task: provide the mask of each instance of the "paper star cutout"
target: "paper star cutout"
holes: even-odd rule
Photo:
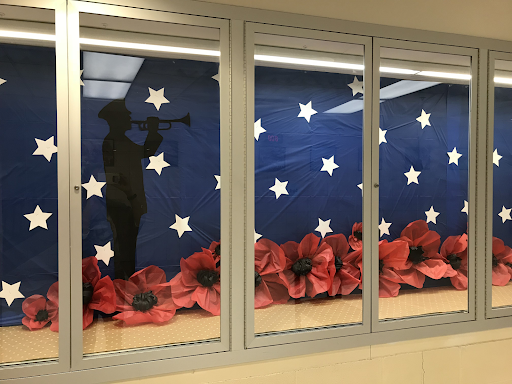
[[[379,126],[379,146],[382,143],[387,143],[386,136],[387,130],[382,130]]]
[[[41,210],[39,206],[40,205],[37,205],[33,213],[23,215],[30,221],[29,231],[33,230],[34,228],[39,227],[40,227],[48,230],[46,220],[53,214],[51,213],[46,213]]]
[[[8,306],[11,306],[12,302],[16,299],[25,297],[24,295],[20,293],[19,289],[21,282],[21,281],[18,282],[13,284],[9,284],[4,281],[2,281],[2,291],[0,291],[0,298],[4,298],[6,301]]]
[[[418,177],[421,173],[421,171],[415,171],[412,165],[409,171],[403,174],[407,177],[408,180],[407,185],[414,183],[419,184],[418,179]]]
[[[156,91],[148,86],[150,97],[144,101],[147,103],[151,103],[155,105],[156,110],[160,110],[161,104],[168,103],[170,102],[164,97],[164,88],[159,89],[161,90]]]
[[[389,235],[390,235],[389,228],[392,224],[393,223],[389,223],[385,222],[384,218],[382,218],[381,222],[379,225],[380,236],[381,238],[384,234]]]
[[[182,218],[175,214],[175,218],[176,222],[168,228],[175,229],[178,233],[178,237],[179,235],[180,239],[184,232],[192,231],[192,230],[188,224],[190,216],[183,218]]]
[[[7,82],[6,81],[6,80],[0,78],[0,85],[1,85]]]
[[[361,183],[356,186],[360,189],[361,189],[361,193],[363,196],[363,183]]]
[[[363,94],[363,82],[360,82],[356,76],[354,76],[354,81],[347,85],[351,88],[353,96],[357,95],[359,93]]]
[[[217,184],[215,190],[217,190],[221,189],[221,176],[219,175],[214,175],[215,179],[217,180]]]
[[[82,77],[84,70],[80,70],[80,85],[83,86],[84,86],[84,84],[81,77]]]
[[[82,188],[83,186],[87,191],[87,195],[86,199],[88,199],[93,196],[96,196],[103,197],[101,189],[106,183],[107,182],[102,182],[96,181],[95,176],[91,175],[89,182],[85,183],[82,184]]]
[[[152,169],[156,171],[158,175],[161,175],[162,169],[171,165],[165,161],[164,160],[164,154],[163,152],[156,156],[150,156],[149,159],[150,162],[146,168],[147,170],[151,170]]]
[[[280,182],[276,177],[274,186],[273,186],[268,189],[274,192],[277,200],[281,195],[285,194],[288,195],[286,188],[288,181]]]
[[[456,147],[454,147],[454,148],[451,152],[447,152],[447,153],[449,157],[449,162],[448,164],[454,163],[455,164],[458,166],[458,161],[462,154],[458,153]]]
[[[254,123],[254,136],[257,141],[259,140],[259,138],[260,134],[266,132],[266,131],[261,125],[261,118]]]
[[[95,257],[96,257],[99,262],[99,260],[103,261],[108,267],[111,258],[114,257],[114,253],[111,247],[111,242],[109,241],[108,243],[103,246],[98,245],[94,245],[94,249],[95,248],[97,253],[96,253]]]
[[[468,203],[465,199],[464,202],[464,206],[462,210],[460,211],[466,213],[467,215],[469,210],[468,207]]]
[[[262,236],[263,235],[259,234],[255,231],[254,232],[254,242],[256,243]]]
[[[326,233],[333,232],[330,226],[331,219],[324,221],[319,218],[318,219],[319,224],[315,230],[321,233],[323,239],[325,237]]]
[[[211,77],[211,78],[215,80],[219,83],[220,83],[220,73],[217,73],[217,74]]]
[[[328,159],[323,158],[322,157],[323,165],[320,171],[324,171],[328,172],[331,177],[332,175],[333,170],[339,167],[334,161],[334,155]]]
[[[495,149],[493,153],[493,163],[499,167],[499,162],[503,156],[499,155],[497,151],[497,149]]]
[[[431,126],[431,125],[429,121],[430,113],[428,115],[422,108],[421,116],[416,119],[417,121],[421,123],[421,128],[423,129],[426,125]]]
[[[33,155],[40,155],[44,156],[47,160],[49,162],[50,162],[53,154],[57,152],[57,148],[54,144],[54,136],[52,136],[46,140],[42,140],[37,138],[35,138],[36,143],[38,147],[33,153]]]
[[[312,102],[311,100],[308,104],[304,105],[300,103],[299,102],[299,106],[301,110],[298,116],[296,117],[304,117],[309,124],[311,117],[311,116],[318,113],[318,112],[313,109],[312,106]]]
[[[426,217],[427,215],[427,219],[426,221],[427,223],[432,222],[437,225],[436,220],[437,216],[441,213],[435,211],[432,205],[429,210],[430,211],[425,211]]]
[[[504,223],[508,220],[512,220],[511,215],[512,208],[510,209],[506,209],[503,205],[502,210],[502,211],[497,215],[501,217],[502,221],[502,223]]]

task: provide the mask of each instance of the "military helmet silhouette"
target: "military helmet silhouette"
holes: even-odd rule
[[[118,99],[114,100],[101,109],[102,110],[98,113],[98,117],[107,121],[108,122],[114,122],[121,119],[128,117],[131,113],[126,107],[125,103],[125,99]]]

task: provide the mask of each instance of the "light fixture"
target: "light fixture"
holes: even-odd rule
[[[36,40],[49,41],[55,41],[56,38],[55,35],[38,33],[25,32],[0,30],[0,37],[4,37],[22,39]]]
[[[318,60],[307,59],[286,57],[265,55],[254,55],[254,59],[258,61],[273,62],[279,63],[294,64],[311,66],[318,67],[338,68],[343,69],[363,70],[365,65],[358,64],[354,64],[338,62],[334,62]]]
[[[418,73],[419,71],[407,69],[398,68],[386,67],[380,67],[379,70],[384,73],[404,74],[409,75],[414,75]]]
[[[512,78],[494,77],[494,82],[500,84],[507,84],[512,85]]]
[[[418,73],[416,75],[429,77],[444,78],[452,79],[465,80],[471,80],[471,75],[469,74],[454,73],[450,73],[431,71],[422,71]]]

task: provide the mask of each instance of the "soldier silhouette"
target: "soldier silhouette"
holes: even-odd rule
[[[126,108],[124,99],[111,101],[99,112],[98,117],[105,120],[110,127],[110,131],[105,138],[102,146],[104,169],[106,176],[106,199],[107,219],[110,223],[113,234],[115,278],[127,280],[135,271],[135,258],[137,239],[141,217],[147,212],[147,206],[143,180],[143,175],[141,159],[153,156],[164,138],[158,132],[158,120],[148,125],[148,134],[143,146],[132,142],[124,133],[131,129],[131,112]]]

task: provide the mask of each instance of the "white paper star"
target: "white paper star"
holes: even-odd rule
[[[37,205],[33,213],[23,215],[30,221],[29,231],[33,230],[34,228],[39,227],[46,229],[48,230],[46,220],[53,214],[44,212],[40,209],[39,205]]]
[[[510,209],[506,209],[503,205],[502,210],[502,211],[497,215],[501,217],[502,221],[502,223],[504,223],[508,220],[512,220],[511,215],[512,208]]]
[[[324,221],[319,218],[318,219],[318,223],[319,223],[315,230],[316,231],[320,232],[323,239],[325,237],[326,233],[333,232],[330,226],[331,219]]]
[[[151,170],[152,169],[156,171],[158,175],[161,175],[162,169],[171,165],[165,161],[164,160],[164,154],[163,152],[156,156],[150,156],[149,159],[150,162],[146,168],[147,170]]]
[[[339,167],[334,161],[334,155],[328,159],[322,158],[323,164],[323,165],[320,171],[324,171],[328,172],[330,176],[332,176],[333,170]]]
[[[421,116],[416,119],[417,121],[421,123],[421,128],[423,129],[426,125],[431,126],[430,121],[429,123],[430,112],[428,115],[422,108]]]
[[[436,220],[437,216],[441,213],[435,211],[432,205],[428,211],[424,211],[427,217],[426,223],[432,222],[437,225]]]
[[[114,253],[111,247],[111,242],[109,241],[108,243],[103,246],[98,245],[94,245],[94,249],[95,248],[97,253],[96,253],[95,257],[96,257],[99,262],[99,260],[103,261],[108,267],[111,258],[114,257]]]
[[[155,105],[156,110],[160,110],[161,104],[168,103],[170,102],[164,97],[164,88],[159,89],[161,90],[156,91],[148,86],[150,97],[144,101],[147,103],[151,103]]]
[[[418,177],[421,173],[421,171],[415,171],[412,165],[409,171],[403,174],[408,178],[407,185],[414,183],[419,184],[418,179]]]
[[[380,236],[381,238],[384,234],[389,235],[390,235],[389,228],[392,224],[393,223],[389,223],[385,222],[384,218],[382,218],[381,222],[379,225]]]
[[[497,151],[497,149],[495,149],[493,153],[493,163],[499,167],[499,162],[503,156],[499,155]]]
[[[19,289],[20,287],[21,281],[18,282],[13,284],[9,284],[4,281],[2,281],[2,291],[0,291],[0,298],[4,298],[6,301],[8,306],[11,306],[12,302],[16,299],[25,297],[24,295],[20,293]]]
[[[259,140],[259,138],[260,134],[266,132],[266,131],[261,125],[261,118],[254,123],[254,136],[257,141]]]
[[[454,163],[455,164],[458,166],[458,161],[462,154],[458,153],[456,147],[454,147],[454,148],[451,152],[447,152],[447,153],[449,157],[449,162],[448,164]]]
[[[82,184],[82,188],[83,186],[87,191],[87,195],[86,199],[88,199],[93,196],[96,196],[103,197],[101,189],[106,183],[107,182],[102,182],[96,181],[95,176],[91,175],[89,182],[85,183]]]
[[[387,143],[386,136],[387,130],[382,130],[379,126],[379,146],[382,143]]]
[[[0,85],[4,84],[5,82],[6,84],[6,80],[5,79],[1,79],[0,77]]]
[[[254,232],[254,242],[256,243],[262,236],[263,235],[259,234],[255,231]]]
[[[219,83],[220,83],[220,73],[217,73],[217,74],[211,77],[211,78],[215,80]]]
[[[84,70],[80,70],[80,85],[83,86],[84,86],[84,84],[81,77],[82,77]]]
[[[168,228],[175,229],[178,233],[178,237],[179,235],[180,239],[184,232],[192,231],[192,230],[188,224],[190,216],[183,218],[182,218],[175,214],[175,218],[176,222]]]
[[[300,103],[299,102],[299,106],[301,110],[298,116],[296,117],[304,117],[309,124],[312,115],[317,114],[317,110],[316,112],[312,107],[312,102],[311,100],[308,104],[304,105]]]
[[[468,207],[468,203],[465,199],[464,202],[464,206],[462,210],[460,211],[466,213],[467,215],[469,211]]]
[[[361,194],[363,195],[363,183],[361,183],[356,186],[361,190]]]
[[[217,184],[215,190],[217,190],[221,189],[221,176],[219,175],[214,175],[215,179],[217,180]]]
[[[347,85],[351,88],[353,96],[357,95],[359,93],[363,94],[363,82],[360,82],[356,76],[354,76],[354,81]]]
[[[270,190],[274,192],[277,200],[281,195],[285,194],[288,195],[286,188],[288,181],[280,182],[276,177],[275,179],[275,184],[271,187],[268,189]]]
[[[44,156],[47,160],[49,162],[50,162],[53,154],[57,152],[57,148],[54,144],[54,136],[52,136],[46,140],[42,140],[37,138],[35,138],[36,143],[38,147],[33,153],[33,155],[40,155]]]

